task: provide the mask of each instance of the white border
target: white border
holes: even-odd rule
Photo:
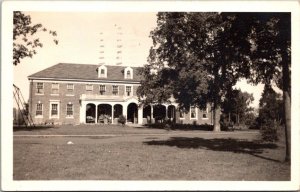
[[[299,82],[300,72],[297,66],[300,60],[299,55],[294,53],[299,52],[300,39],[300,33],[299,26],[300,22],[299,11],[299,2],[296,0],[289,0],[287,1],[187,1],[90,1],[86,2],[74,1],[5,1],[2,5],[2,42],[1,89],[1,146],[5,146],[1,148],[1,178],[2,190],[29,190],[33,191],[40,190],[119,190],[125,191],[132,190],[203,190],[282,190],[295,190],[299,189],[299,126],[300,94],[297,82]],[[292,177],[292,181],[272,182],[248,181],[241,182],[237,181],[233,182],[229,181],[138,181],[36,181],[13,181],[12,178],[13,157],[12,148],[7,146],[12,146],[12,111],[12,86],[8,86],[13,80],[13,69],[11,64],[12,46],[12,14],[12,10],[29,11],[67,11],[72,12],[76,11],[115,12],[145,12],[168,11],[251,11],[274,12],[281,11],[292,12],[292,98],[292,143],[292,166],[291,171]]]

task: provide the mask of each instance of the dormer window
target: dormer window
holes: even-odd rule
[[[131,78],[131,74],[129,69],[126,74],[126,78],[129,79]]]
[[[103,65],[99,67],[98,70],[98,77],[101,78],[107,78],[107,68]]]
[[[133,69],[129,67],[127,67],[126,69],[125,67],[124,74],[124,78],[127,79],[133,79]]]

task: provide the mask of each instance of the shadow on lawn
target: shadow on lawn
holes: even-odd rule
[[[259,143],[259,141],[250,141],[233,139],[229,138],[205,139],[196,137],[192,138],[182,137],[171,137],[170,139],[166,140],[158,140],[146,141],[143,143],[150,145],[157,145],[174,146],[180,148],[190,148],[210,150],[217,151],[221,151],[237,153],[244,153],[252,155],[256,157],[276,162],[280,162],[279,160],[273,159],[259,155],[260,154],[262,153],[264,149],[275,149],[279,147],[275,144],[271,143]]]
[[[56,127],[53,125],[41,125],[37,126],[33,126],[35,127],[31,126],[27,126],[29,127],[23,126],[14,126],[13,128],[13,132],[20,131],[30,131],[39,130],[50,129]]]

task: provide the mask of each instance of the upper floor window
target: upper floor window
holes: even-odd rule
[[[127,79],[133,79],[133,69],[129,67],[126,67],[124,71],[124,78]]]
[[[197,119],[197,112],[196,107],[192,106],[190,108],[190,119]]]
[[[126,91],[126,95],[129,96],[131,96],[132,92],[132,87],[130,86],[126,86],[125,91]]]
[[[43,104],[41,103],[37,103],[36,108],[36,116],[42,116],[43,114]]]
[[[100,95],[104,95],[106,90],[106,86],[104,85],[100,85],[99,89],[100,87]]]
[[[118,95],[118,86],[117,85],[113,85],[113,90],[112,91],[113,95]]]
[[[93,90],[93,85],[87,84],[86,87],[86,91],[87,93],[91,93]]]
[[[98,77],[105,78],[107,77],[107,70],[106,66],[102,65],[98,68]]]
[[[55,94],[59,94],[59,84],[57,83],[52,83],[52,92],[50,93]]]
[[[67,106],[67,117],[72,117],[73,115],[73,104],[72,103],[68,103]]]
[[[72,94],[74,90],[74,84],[67,84],[67,92],[68,94]]]
[[[40,94],[44,94],[44,83],[38,82],[36,85],[36,93]]]

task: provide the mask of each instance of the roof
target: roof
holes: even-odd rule
[[[124,79],[124,69],[129,66],[117,66],[105,65],[106,68],[107,66],[107,78],[102,78],[98,77],[98,74],[97,69],[102,65],[80,64],[59,63],[55,65],[38,72],[28,76],[28,79],[36,79],[34,78],[43,79],[41,78],[50,79],[61,79],[84,80],[100,80],[102,79],[114,81],[140,81],[141,77],[138,73],[138,69],[140,69],[143,67],[129,67],[133,69],[133,79]]]

